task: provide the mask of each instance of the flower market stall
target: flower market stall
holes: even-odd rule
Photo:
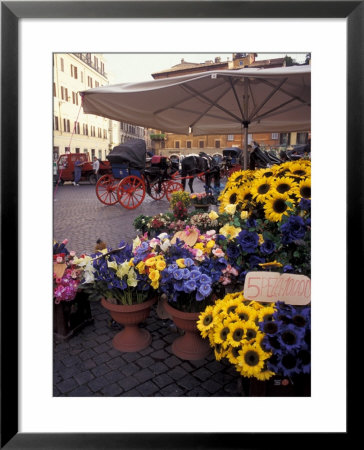
[[[151,335],[138,326],[158,303],[181,332],[172,342],[172,351],[181,360],[200,360],[212,353],[217,361],[226,361],[234,368],[248,395],[272,395],[273,389],[283,389],[278,395],[310,395],[310,359],[311,305],[310,301],[311,249],[311,164],[309,158],[296,161],[277,164],[267,169],[235,171],[230,177],[213,210],[202,213],[194,208],[189,194],[182,192],[172,194],[169,211],[152,217],[140,215],[134,221],[136,236],[132,244],[121,242],[117,249],[105,248],[88,255],[67,255],[69,267],[67,274],[73,279],[68,288],[62,287],[58,276],[54,296],[57,302],[71,290],[88,294],[90,300],[100,301],[116,322],[123,324],[123,330],[115,335],[112,344],[120,352],[135,352],[147,348],[151,342]],[[128,309],[128,316],[118,316],[123,311]],[[141,310],[140,318],[130,318]]]

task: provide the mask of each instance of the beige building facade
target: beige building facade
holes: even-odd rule
[[[105,62],[102,54],[79,53],[75,54],[67,53],[54,53],[53,59],[53,159],[58,160],[58,156],[67,152],[76,153],[88,153],[90,158],[94,156],[104,160],[112,148],[120,143],[120,123],[97,116],[83,113],[80,92],[92,88],[104,86],[109,84],[106,73]]]

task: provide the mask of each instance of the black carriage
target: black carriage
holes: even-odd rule
[[[160,156],[153,156],[150,162],[150,166],[146,168],[146,146],[144,140],[134,140],[115,147],[113,149],[107,157],[111,165],[112,170],[112,174],[101,177],[96,186],[96,195],[101,202],[106,205],[113,205],[118,202],[124,207],[128,209],[135,209],[142,203],[147,192],[154,200],[160,200],[166,195],[169,201],[171,193],[177,190],[182,190],[182,185],[170,179],[169,163],[168,158]]]

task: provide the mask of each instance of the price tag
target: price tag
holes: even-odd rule
[[[197,241],[198,237],[198,235],[197,231],[190,231],[192,232],[187,233],[183,231],[176,232],[171,241],[172,245],[176,243],[177,238],[185,242],[189,247],[193,247]]]
[[[285,303],[293,305],[305,305],[311,302],[311,281],[309,277],[302,275],[273,272],[252,271],[247,273],[244,285],[244,297],[249,300],[253,300],[261,302],[271,302],[282,301]]]

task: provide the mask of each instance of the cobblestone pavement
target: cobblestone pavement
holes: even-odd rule
[[[114,349],[111,342],[113,337],[123,327],[111,322],[109,314],[99,303],[91,303],[93,323],[86,326],[76,335],[63,342],[54,341],[54,396],[221,396],[231,397],[244,395],[240,384],[241,378],[233,367],[227,362],[217,362],[212,352],[203,360],[195,361],[187,361],[179,359],[171,351],[172,341],[180,335],[169,319],[163,320],[158,317],[154,306],[149,317],[143,325],[152,334],[152,344],[141,352],[123,353]],[[101,238],[111,247],[116,247],[122,239],[130,243],[136,235],[133,225],[134,218],[140,214],[151,215],[167,211],[169,204],[164,200],[156,202],[147,196],[141,206],[135,210],[126,210],[119,204],[107,207],[97,200],[94,186],[85,184],[78,187],[66,184],[56,188],[54,198],[54,238],[58,240],[69,239],[68,250],[75,250],[77,254],[84,252],[92,252],[96,239]],[[196,191],[202,191],[202,185],[195,181]]]

